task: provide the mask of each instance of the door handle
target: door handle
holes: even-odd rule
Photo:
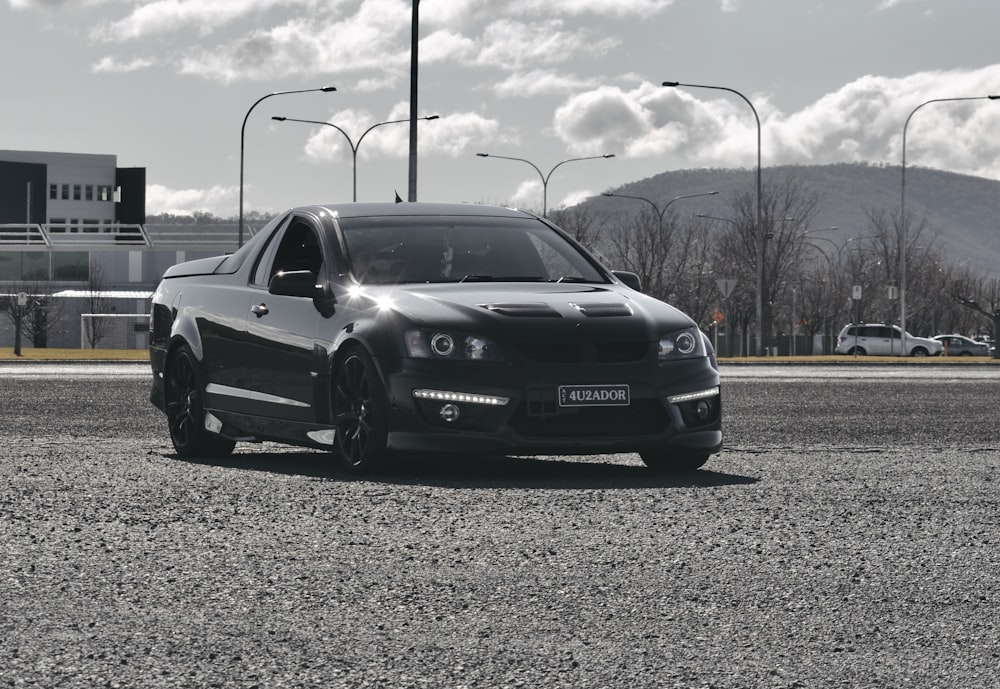
[[[268,307],[263,303],[255,305],[251,306],[251,312],[260,318],[269,313]]]

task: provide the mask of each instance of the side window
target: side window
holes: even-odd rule
[[[312,224],[301,218],[293,218],[284,232],[277,247],[273,252],[273,260],[268,260],[267,251],[255,270],[253,283],[265,288],[276,273],[307,270],[317,275],[321,273],[323,262],[323,254],[317,233]]]
[[[251,284],[258,287],[267,288],[270,275],[270,269],[278,243],[275,239],[283,234],[283,229],[278,227],[267,240],[267,245],[259,254],[252,276]],[[287,225],[289,221],[285,219],[282,224]]]

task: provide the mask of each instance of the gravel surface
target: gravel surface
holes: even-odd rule
[[[1000,517],[996,480],[1000,454],[996,382],[735,381],[725,383],[727,449],[700,472],[670,479],[648,473],[635,455],[601,455],[582,458],[422,460],[376,480],[352,479],[335,470],[324,454],[275,445],[243,445],[224,462],[190,462],[172,457],[163,419],[147,402],[148,382],[141,379],[81,381],[0,380],[0,687],[376,687],[395,688],[614,687],[1000,687]]]

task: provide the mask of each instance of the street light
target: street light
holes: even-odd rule
[[[264,100],[273,96],[301,93],[316,92],[335,92],[337,87],[329,86],[324,87],[307,89],[281,91],[269,93],[263,96],[253,103],[247,111],[242,124],[240,140],[240,170],[239,193],[239,213],[238,236],[238,246],[242,246],[243,242],[244,226],[244,162],[245,140],[245,129],[247,121],[251,113],[258,104]]]
[[[649,199],[644,197],[608,192],[601,193],[603,196],[633,199],[642,201],[650,204],[658,216],[658,224],[661,230],[664,216],[666,211],[670,205],[679,200],[688,198],[717,195],[718,191],[707,192],[681,195],[670,199],[662,208],[658,207],[656,203]]]
[[[578,161],[613,158],[616,154],[606,154],[598,156],[591,156],[562,160],[551,168],[547,175],[542,173],[538,166],[526,159],[485,153],[477,153],[477,157],[502,159],[523,162],[531,166],[540,176],[543,186],[543,217],[547,217],[547,188],[549,179],[555,170],[566,163]]]
[[[757,356],[763,355],[764,326],[763,319],[764,289],[764,267],[765,241],[761,225],[762,213],[761,144],[761,125],[758,113],[750,100],[742,93],[729,87],[709,85],[690,84],[673,81],[666,81],[661,84],[665,87],[675,88],[680,87],[712,89],[727,91],[736,95],[746,102],[753,113],[756,122],[757,132],[757,157],[756,178],[757,194],[755,228],[757,256],[757,291],[756,314],[758,326],[758,340],[756,344]]]
[[[357,163],[358,149],[365,136],[371,131],[377,127],[390,124],[394,124],[408,122],[408,119],[402,119],[375,123],[366,129],[361,135],[356,142],[352,141],[351,137],[339,126],[329,122],[313,120],[290,118],[282,116],[272,116],[272,120],[281,122],[288,121],[330,126],[338,131],[344,136],[347,141],[352,153],[353,167],[353,201],[357,202]],[[420,120],[434,120],[439,119],[439,115],[432,115],[418,118]]]
[[[900,284],[899,289],[900,309],[901,355],[905,355],[906,351],[906,280],[906,255],[907,223],[905,214],[906,166],[906,133],[910,120],[916,112],[925,106],[933,103],[978,100],[1000,100],[1000,95],[986,95],[988,96],[944,98],[928,100],[915,107],[909,114],[904,123],[902,137],[901,176],[900,251]]]

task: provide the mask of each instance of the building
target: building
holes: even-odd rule
[[[28,332],[22,346],[73,347],[144,347],[148,327],[127,314],[148,314],[150,295],[165,270],[176,262],[233,251],[237,245],[236,224],[161,226],[147,226],[145,204],[146,168],[118,168],[116,155],[0,150],[0,310],[0,347],[11,347],[14,340],[14,309],[20,297]],[[111,338],[111,329],[89,330],[87,323],[97,321],[87,313],[116,314],[116,318],[103,319],[124,325],[124,337]]]

